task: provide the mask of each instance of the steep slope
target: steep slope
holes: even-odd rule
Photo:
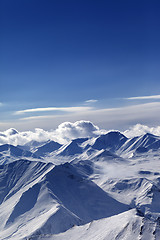
[[[72,156],[74,155],[83,153],[83,147],[82,149],[76,141],[71,141],[70,143],[64,146],[62,146],[62,147],[58,153],[58,155],[63,156]]]
[[[31,152],[26,150],[22,150],[22,149],[9,144],[3,144],[5,145],[0,145],[0,164],[8,163],[19,158],[30,157],[37,157]]]
[[[30,239],[37,240],[43,239],[48,240],[59,240],[63,239],[68,240],[79,240],[83,239],[88,240],[94,239],[95,240],[147,240],[159,240],[160,238],[160,233],[159,226],[158,222],[153,222],[149,220],[139,216],[136,214],[135,210],[131,210],[126,212],[112,217],[91,222],[91,223],[81,226],[80,227],[76,226],[65,232],[58,235],[44,235],[33,237]]]
[[[39,162],[35,162],[24,160],[19,160],[8,164],[2,165],[0,167],[0,189],[1,193],[0,198],[0,204],[4,201],[9,198],[20,190],[26,185],[31,183],[36,179],[43,176],[44,172],[45,172],[52,167],[53,168],[52,164],[47,164]]]
[[[135,240],[142,239],[141,228],[144,224],[142,223],[143,219],[141,217],[137,216],[135,210],[131,210],[124,213],[108,218],[95,221],[79,227],[75,226],[69,230],[65,232],[58,235],[44,235],[33,237],[30,239],[37,240],[43,239],[48,240],[63,240],[61,239],[70,240],[83,240],[81,239],[90,240],[92,239],[97,240]],[[150,232],[146,230],[148,237],[144,240],[152,240],[154,239],[154,235],[152,233],[155,229],[153,225],[152,226],[151,225],[152,229],[151,234]]]
[[[63,203],[68,209],[85,221],[89,221],[100,218],[113,215],[120,211],[127,209],[125,205],[121,204],[110,197],[100,188],[96,184],[89,180],[87,178],[77,171],[75,167],[68,163],[55,167],[51,172],[46,175],[47,180],[50,184],[50,188],[54,193]]]
[[[91,146],[95,149],[101,150],[102,149],[106,149],[112,151],[110,152],[115,152],[117,150],[127,141],[127,137],[124,136],[124,135],[117,131],[114,131],[110,132],[104,135],[102,135],[96,139],[94,144]]]
[[[59,149],[62,145],[54,141],[50,141],[45,144],[39,147],[38,147],[34,153],[38,156],[43,156],[54,151]]]
[[[32,153],[28,151],[24,151],[21,149],[12,145],[8,144],[3,144],[5,145],[1,145],[0,148],[0,152],[9,151],[11,155],[19,157],[23,156],[27,156],[28,157],[32,155]]]
[[[127,153],[131,152],[135,153],[139,153],[139,154],[147,152],[150,150],[158,150],[160,147],[160,137],[153,135],[149,133],[146,134],[139,137],[135,137],[126,141],[124,145],[120,148],[121,152],[125,152]]]
[[[36,235],[52,233],[53,234],[63,232],[75,225],[81,225],[94,220],[112,216],[127,210],[128,206],[117,201],[111,197],[94,183],[89,180],[83,175],[77,172],[75,168],[69,163],[55,167],[51,164],[38,163],[20,160],[9,165],[1,166],[1,171],[6,172],[6,174],[2,174],[0,179],[1,193],[0,220],[1,218],[0,235],[0,239],[10,239],[10,235],[14,239],[22,239],[30,235]],[[3,188],[7,185],[7,191]],[[15,180],[11,181],[14,175]]]
[[[100,151],[92,157],[90,159],[93,161],[114,161],[112,162],[119,161],[126,161],[114,153],[111,152],[107,150],[102,150]]]
[[[89,139],[87,138],[78,138],[76,139],[75,139],[71,141],[67,144],[62,146],[57,153],[58,155],[63,156],[71,156],[83,153],[85,149],[84,150],[83,144]]]
[[[28,142],[23,145],[17,145],[17,147],[21,148],[21,149],[33,152],[38,148],[47,143],[48,142],[41,141],[43,142],[32,140]]]
[[[0,157],[1,161],[0,170],[0,239],[17,240],[32,239],[36,240],[45,239],[52,240],[56,239],[75,240],[81,239],[90,240],[106,240],[136,240],[154,240],[160,239],[160,170],[159,159],[160,137],[149,134],[129,139],[119,132],[113,131],[95,138],[87,138],[75,139],[68,143],[62,146],[52,141],[47,142],[41,146],[40,142],[30,142],[25,145],[34,152],[37,151],[39,158],[32,159],[33,153],[20,148],[7,144],[0,146]],[[11,130],[8,134],[12,134]],[[18,133],[13,132],[14,135]]]
[[[119,132],[115,132],[113,131],[101,136],[94,140],[96,141],[91,145],[93,149],[102,150],[100,149],[105,149],[110,151],[111,152],[115,153],[120,156],[127,156],[125,157],[134,156],[130,154],[132,153],[132,154],[136,153],[139,154],[147,152],[150,150],[155,150],[153,151],[160,149],[160,137],[156,136],[152,134],[148,133],[139,137],[135,137],[130,139],[126,138],[124,135]]]

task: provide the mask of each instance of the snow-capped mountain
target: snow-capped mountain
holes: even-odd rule
[[[18,147],[25,150],[32,151],[33,152],[37,150],[37,148],[38,148],[46,144],[48,141],[46,142],[41,141],[43,142],[41,142],[33,140],[32,140],[28,142],[23,145],[17,145],[17,147]]]
[[[5,145],[0,145],[0,164],[8,163],[18,159],[21,158],[37,158],[37,156],[33,153],[29,151],[21,149],[21,148],[8,144],[3,144]]]
[[[54,141],[50,141],[41,146],[36,148],[34,152],[37,156],[44,156],[49,153],[59,149],[62,145]]]
[[[111,151],[114,152],[120,148],[127,140],[127,136],[126,138],[124,135],[117,131],[113,131],[111,132],[110,132],[104,135],[99,136],[95,141],[95,143],[91,146],[95,149],[101,150],[102,149],[106,149]]]
[[[70,141],[66,144],[59,143],[52,140],[46,141],[29,141],[22,145],[0,144],[0,239],[10,239],[14,240],[29,239],[44,239],[48,240],[61,239],[67,240],[72,239],[76,240],[81,239],[106,240],[131,240],[140,240],[160,239],[160,169],[159,161],[160,157],[160,137],[148,133],[137,137],[129,138],[117,131],[112,131],[105,134],[89,138],[78,138]],[[13,136],[19,133],[16,130],[10,131],[6,133]]]

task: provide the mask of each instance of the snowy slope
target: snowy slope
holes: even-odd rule
[[[47,234],[43,234],[40,236],[36,236],[29,239],[38,240],[42,239],[51,240],[62,240],[60,239],[69,240],[79,240],[83,239],[88,240],[116,240],[151,240],[160,239],[160,231],[158,222],[153,222],[147,219],[140,217],[135,210],[131,210],[124,213],[108,218],[95,221],[79,227],[75,226],[69,230],[63,233],[57,235]]]
[[[33,153],[29,151],[21,149],[21,148],[8,144],[3,144],[5,145],[0,145],[0,164],[8,164],[6,163],[12,162],[20,158],[36,158],[37,156]]]
[[[25,150],[32,151],[34,152],[36,150],[40,147],[46,144],[48,142],[38,141],[32,140],[28,142],[23,145],[17,145],[17,147],[18,147]]]
[[[67,144],[61,147],[57,153],[58,155],[63,156],[71,156],[83,153],[83,149],[84,149],[82,145],[84,145],[82,144],[88,140],[88,138],[79,138],[74,140],[73,140]]]
[[[106,134],[107,135],[102,135],[96,139],[94,144],[91,146],[95,149],[101,150],[102,149],[106,149],[111,151],[114,152],[120,148],[127,140],[127,136],[126,138],[124,135],[117,131],[113,131]]]
[[[38,156],[43,156],[54,151],[59,149],[62,145],[54,141],[50,141],[41,146],[36,149],[35,149],[34,153]]]
[[[128,138],[117,131],[112,131],[97,137],[75,139],[66,144],[62,145],[53,141],[44,142],[32,141],[20,146],[14,146],[10,144],[0,145],[0,239],[17,240],[27,239],[66,240],[76,240],[80,239],[91,240],[151,240],[160,240],[160,137],[149,134],[132,138]],[[6,133],[12,136],[18,135],[17,130],[11,129]]]
[[[153,135],[148,133],[142,136],[138,137],[131,138],[131,139],[124,136],[124,135],[117,131],[112,131],[104,135],[100,135],[99,137],[90,139],[77,139],[73,140],[69,143],[61,147],[57,153],[57,155],[66,156],[72,156],[82,154],[81,158],[84,158],[84,154],[90,155],[91,152],[91,154],[96,153],[101,150],[105,150],[109,153],[118,155],[120,157],[131,157],[136,154],[143,153],[150,151],[157,151],[160,147],[160,137],[156,136]]]
[[[1,172],[3,172],[0,179],[1,197],[0,218],[2,222],[0,236],[2,238],[10,239],[10,235],[13,235],[11,239],[19,239],[24,236],[27,226],[29,227],[27,235],[34,235],[48,233],[48,229],[51,234],[62,232],[76,225],[81,225],[94,220],[112,216],[128,210],[128,206],[119,202],[111,197],[94,183],[83,176],[82,174],[78,173],[72,165],[68,163],[54,167],[52,164],[48,164],[36,162],[32,162],[20,160],[8,165],[1,166]],[[31,228],[30,227],[35,221],[39,222]],[[6,206],[8,207],[6,211]]]

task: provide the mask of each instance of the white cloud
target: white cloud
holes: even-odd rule
[[[115,129],[123,131],[131,126],[135,125],[138,123],[143,124],[141,125],[155,126],[159,125],[160,121],[159,122],[160,116],[160,102],[154,102],[150,103],[140,104],[116,108],[109,108],[99,109],[88,107],[82,107],[83,111],[67,112],[64,114],[59,113],[59,114],[56,113],[48,115],[44,115],[34,116],[34,115],[22,117],[11,122],[0,122],[0,129],[6,129],[12,127],[22,131],[29,129],[39,128],[46,129],[51,129],[55,128],[60,124],[64,122],[74,122],[78,121],[82,119],[93,122],[97,125],[104,129]]]
[[[150,133],[155,135],[160,136],[160,126],[154,127],[150,127],[145,125],[139,124],[137,124],[131,127],[127,130],[123,132],[126,136],[130,138],[133,137],[143,135],[147,133]]]
[[[42,112],[55,111],[70,112],[88,111],[89,109],[90,111],[91,107],[79,106],[81,107],[54,107],[40,108],[28,109],[17,111],[13,114],[17,115],[27,113]]]
[[[9,134],[7,135],[5,131],[0,133],[0,143],[3,144],[7,143],[8,144],[12,144],[16,146],[17,145],[23,145],[28,142],[32,140],[39,141],[45,141],[49,140],[51,136],[50,136],[48,132],[43,130],[43,129],[36,128],[34,131],[29,131],[19,132],[16,134]],[[6,131],[12,131],[10,129]]]
[[[84,102],[89,103],[94,103],[99,101],[95,99],[89,99],[91,100],[87,100]]]
[[[147,100],[156,99],[160,99],[160,95],[154,95],[150,96],[144,96],[132,97],[126,98],[124,99],[131,100]]]
[[[7,136],[11,136],[19,133],[18,132],[16,129],[12,128],[8,129],[2,133]]]
[[[100,133],[100,132],[99,128],[92,123],[93,122],[88,121],[80,120],[82,121],[77,121],[73,123],[69,122],[65,122],[59,125],[57,129],[56,128],[55,133],[59,136],[64,137],[62,138],[67,140],[67,141],[71,139],[87,137],[91,137],[95,136]]]
[[[34,131],[23,131],[21,132],[14,129],[9,129],[3,132],[0,132],[0,144],[6,144],[6,143],[15,145],[23,145],[28,142],[32,140],[38,141],[41,142],[51,140],[53,140],[63,144],[73,139],[78,138],[91,137],[95,137],[101,134],[107,133],[108,131],[101,129],[100,128],[89,121],[81,120],[82,121],[70,122],[65,122],[61,124],[54,130],[47,131],[40,128],[36,128]],[[140,124],[136,124],[123,132],[122,133],[128,137],[133,137],[142,135],[146,133],[151,133],[155,135],[160,136],[160,126],[154,127],[148,127],[150,126]]]
[[[28,142],[32,140],[38,141],[42,141],[53,140],[62,143],[66,143],[71,140],[76,138],[91,137],[99,135],[101,132],[101,130],[91,122],[82,120],[73,123],[71,122],[65,122],[59,125],[57,129],[48,131],[42,130],[44,129],[37,128],[33,131],[28,131],[18,132],[17,130],[13,129],[9,129],[3,132],[0,132],[0,144],[4,144],[6,143],[16,145],[23,145]]]
[[[45,119],[43,120],[51,118],[52,119],[57,117],[57,115],[53,116],[55,115],[47,115],[41,116],[42,115],[38,116],[34,116],[21,118],[18,120],[25,121],[30,120],[28,121],[33,120],[40,120]]]

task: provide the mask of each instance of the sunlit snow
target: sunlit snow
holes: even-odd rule
[[[154,135],[151,131],[142,133],[141,135],[133,134],[134,128],[130,129],[132,137],[129,137],[129,129],[126,134],[118,131],[102,131],[89,122],[84,123],[82,122],[74,125],[69,123],[61,126],[64,132],[64,140],[68,139],[62,143],[62,133],[58,142],[49,132],[47,133],[43,130],[38,130],[34,133],[32,132],[20,133],[13,128],[1,133],[0,160],[0,239],[10,239],[14,240],[29,239],[38,240],[42,239],[51,240],[78,240],[82,239],[103,240],[126,240],[141,240],[160,239],[160,136]],[[83,134],[79,133],[83,129]]]

